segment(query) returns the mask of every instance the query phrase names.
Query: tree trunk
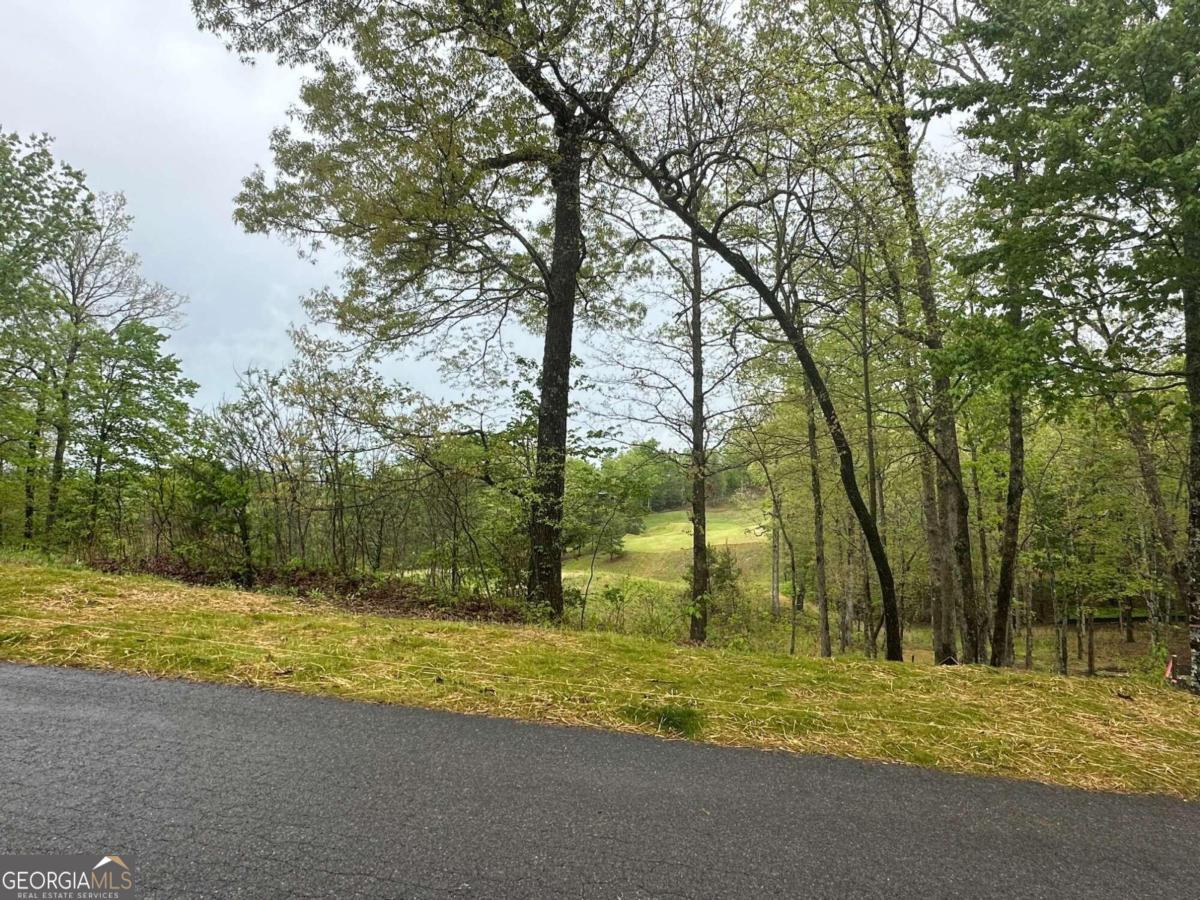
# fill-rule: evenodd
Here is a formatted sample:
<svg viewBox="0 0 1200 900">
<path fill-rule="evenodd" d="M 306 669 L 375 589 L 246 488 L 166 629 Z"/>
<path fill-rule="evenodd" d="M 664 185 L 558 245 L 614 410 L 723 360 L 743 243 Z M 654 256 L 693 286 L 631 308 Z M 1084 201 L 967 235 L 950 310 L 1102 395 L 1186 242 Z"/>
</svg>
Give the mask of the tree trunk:
<svg viewBox="0 0 1200 900">
<path fill-rule="evenodd" d="M 781 550 L 777 508 L 773 508 L 771 520 L 771 583 L 770 587 L 771 599 L 771 612 L 773 617 L 777 617 L 781 614 L 780 591 Z"/>
<path fill-rule="evenodd" d="M 788 550 L 789 568 L 789 577 L 791 588 L 791 594 L 793 602 L 793 612 L 802 612 L 804 607 L 804 587 L 799 578 L 794 541 L 781 519 L 781 533 Z"/>
<path fill-rule="evenodd" d="M 976 533 L 979 544 L 982 594 L 984 600 L 992 594 L 989 549 L 981 489 L 978 474 L 978 457 L 977 446 L 969 434 L 967 439 L 971 441 L 970 448 L 972 496 L 974 501 Z"/>
<path fill-rule="evenodd" d="M 702 276 L 699 239 L 693 234 L 691 241 L 690 330 L 692 381 L 691 425 L 692 588 L 689 632 L 691 640 L 701 642 L 706 641 L 710 583 L 706 528 L 707 470 L 702 311 Z"/>
<path fill-rule="evenodd" d="M 1200 694 L 1200 274 L 1197 269 L 1200 264 L 1200 222 L 1192 198 L 1184 198 L 1189 212 L 1185 217 L 1184 255 L 1189 267 L 1183 290 L 1185 378 L 1189 402 L 1189 448 L 1187 478 L 1188 512 L 1187 550 L 1185 564 L 1186 606 L 1189 624 L 1190 670 L 1189 678 L 1191 688 Z"/>
<path fill-rule="evenodd" d="M 868 304 L 865 262 L 860 252 L 857 270 L 859 285 L 860 339 L 864 417 L 865 421 L 869 509 L 872 519 L 881 522 L 882 490 L 877 462 L 870 362 L 871 347 L 868 326 Z M 863 608 L 864 648 L 868 656 L 873 658 L 877 655 L 876 636 L 873 620 L 872 588 L 869 568 L 864 565 L 863 576 Z"/>
<path fill-rule="evenodd" d="M 874 628 L 870 570 L 865 564 L 866 553 L 864 548 L 862 619 L 864 651 L 868 659 L 877 657 L 876 629 Z"/>
<path fill-rule="evenodd" d="M 1077 660 L 1082 660 L 1084 655 L 1085 621 L 1085 614 L 1082 599 L 1079 595 L 1077 587 L 1077 601 L 1076 605 L 1077 623 L 1076 628 L 1077 650 Z"/>
<path fill-rule="evenodd" d="M 34 522 L 36 510 L 36 482 L 39 465 L 45 409 L 45 382 L 46 374 L 44 369 L 38 376 L 38 390 L 33 427 L 27 442 L 27 458 L 24 471 L 24 514 L 23 537 L 27 545 L 32 541 L 34 534 Z"/>
<path fill-rule="evenodd" d="M 839 618 L 839 652 L 845 654 L 851 643 L 855 609 L 854 596 L 855 587 L 854 568 L 855 543 L 854 536 L 854 524 L 852 518 L 847 517 L 846 523 L 845 544 L 846 551 L 842 599 Z M 863 564 L 865 569 L 866 560 L 864 552 Z"/>
<path fill-rule="evenodd" d="M 1138 462 L 1139 475 L 1143 490 L 1151 510 L 1155 538 L 1165 557 L 1181 606 L 1186 610 L 1189 604 L 1189 593 L 1190 589 L 1186 562 L 1178 552 L 1175 534 L 1176 524 L 1162 494 L 1158 476 L 1158 467 L 1141 414 L 1133 404 L 1126 404 L 1123 410 L 1128 436 Z M 1118 408 L 1117 399 L 1110 395 L 1107 399 L 1114 408 Z"/>
<path fill-rule="evenodd" d="M 1087 636 L 1087 675 L 1092 676 L 1096 675 L 1095 658 L 1095 653 L 1094 614 L 1090 611 L 1086 613 L 1085 625 Z"/>
<path fill-rule="evenodd" d="M 81 324 L 77 318 L 73 323 L 73 336 L 66 355 L 59 390 L 59 405 L 55 422 L 55 444 L 47 497 L 44 541 L 48 543 L 53 540 L 53 530 L 56 523 L 60 493 L 65 467 L 65 454 L 71 428 L 71 402 L 75 362 L 81 347 Z"/>
<path fill-rule="evenodd" d="M 1148 532 L 1145 520 L 1139 522 L 1139 548 L 1141 556 L 1141 573 L 1144 577 L 1145 587 L 1143 598 L 1147 611 L 1150 645 L 1150 650 L 1152 654 L 1157 652 L 1162 643 L 1161 626 L 1159 614 L 1156 585 L 1159 572 L 1156 557 L 1151 546 L 1153 539 Z"/>
<path fill-rule="evenodd" d="M 101 480 L 103 473 L 103 456 L 99 454 L 95 458 L 92 476 L 92 487 L 90 495 L 87 542 L 90 548 L 94 548 L 98 533 L 98 522 L 100 499 Z M 102 435 L 100 445 L 104 446 L 106 437 Z"/>
<path fill-rule="evenodd" d="M 248 509 L 244 506 L 239 509 L 237 516 L 237 521 L 239 542 L 242 554 L 242 571 L 241 578 L 242 586 L 247 590 L 253 589 L 255 581 L 255 574 Z"/>
<path fill-rule="evenodd" d="M 1066 676 L 1068 671 L 1067 606 L 1060 603 L 1057 596 L 1054 569 L 1049 572 L 1049 587 L 1054 620 L 1055 620 L 1056 662 L 1058 674 Z"/>
<path fill-rule="evenodd" d="M 832 656 L 826 570 L 826 554 L 824 528 L 824 508 L 821 484 L 815 410 L 811 387 L 806 382 L 805 391 L 807 418 L 807 429 L 813 510 L 814 571 L 815 591 L 818 608 L 818 620 L 819 654 L 826 658 Z"/>
<path fill-rule="evenodd" d="M 1007 631 L 1018 554 L 1021 511 L 1024 489 L 1025 456 L 1024 451 L 1023 398 L 1020 392 L 1014 391 L 1009 394 L 1008 425 L 1008 481 L 1006 494 L 1005 513 L 1002 531 L 996 599 L 996 609 L 990 663 L 994 666 L 1002 665 L 998 655 L 1009 639 Z"/>
<path fill-rule="evenodd" d="M 796 643 L 799 615 L 803 609 L 805 585 L 799 580 L 794 543 L 785 529 L 784 536 L 788 547 L 791 593 L 790 654 L 794 655 L 796 651 Z"/>
<path fill-rule="evenodd" d="M 1032 670 L 1033 666 L 1033 621 L 1032 584 L 1027 582 L 1025 586 L 1024 616 L 1025 644 L 1025 651 L 1024 666 L 1026 670 Z"/>
<path fill-rule="evenodd" d="M 935 463 L 928 432 L 924 424 L 915 378 L 915 364 L 909 353 L 905 352 L 905 365 L 907 372 L 903 392 L 907 417 L 917 437 L 916 451 L 921 485 L 922 521 L 926 539 L 931 595 L 931 625 L 932 651 L 935 664 L 954 664 L 957 660 L 954 620 L 955 595 L 949 548 L 947 544 L 947 528 L 945 514 L 938 494 Z M 903 331 L 908 329 L 908 320 L 900 274 L 890 256 L 885 253 L 884 257 L 888 273 L 898 324 Z"/>
<path fill-rule="evenodd" d="M 1008 612 L 1012 605 L 1019 548 L 1019 533 L 1024 490 L 1025 463 L 1024 442 L 1024 387 L 1012 385 L 1008 395 L 1008 465 L 1005 513 L 1003 521 L 992 640 L 991 665 L 998 666 L 997 645 L 1012 646 Z M 1020 294 L 1010 282 L 1007 292 L 1005 316 L 1008 326 L 1015 332 L 1022 331 L 1024 309 Z M 1017 184 L 1025 184 L 1025 164 L 1018 155 L 1012 162 L 1012 177 Z"/>
<path fill-rule="evenodd" d="M 557 155 L 549 170 L 555 198 L 553 222 L 553 254 L 548 281 L 547 313 L 540 387 L 537 444 L 533 492 L 530 508 L 530 577 L 527 595 L 530 605 L 548 606 L 556 620 L 563 616 L 562 571 L 562 527 L 573 328 L 579 273 L 582 260 L 581 177 L 582 165 L 582 136 L 576 118 L 557 125 Z"/>
<path fill-rule="evenodd" d="M 36 510 L 36 491 L 37 457 L 40 452 L 40 424 L 35 424 L 35 428 L 31 433 L 27 441 L 27 459 L 24 471 L 24 512 L 23 539 L 27 545 L 32 541 L 34 533 L 34 521 Z"/>
<path fill-rule="evenodd" d="M 957 595 L 964 621 L 964 658 L 968 663 L 981 661 L 983 638 L 983 622 L 980 617 L 976 595 L 971 551 L 969 509 L 962 476 L 956 420 L 949 377 L 934 360 L 931 380 L 934 444 L 939 463 L 938 482 L 939 500 L 957 571 Z M 915 163 L 912 153 L 911 134 L 906 114 L 902 111 L 887 115 L 887 123 L 896 144 L 896 182 L 908 232 L 910 253 L 916 270 L 916 291 L 924 316 L 926 345 L 935 352 L 942 350 L 942 330 L 933 281 L 932 258 L 926 240 L 914 181 Z"/>
</svg>

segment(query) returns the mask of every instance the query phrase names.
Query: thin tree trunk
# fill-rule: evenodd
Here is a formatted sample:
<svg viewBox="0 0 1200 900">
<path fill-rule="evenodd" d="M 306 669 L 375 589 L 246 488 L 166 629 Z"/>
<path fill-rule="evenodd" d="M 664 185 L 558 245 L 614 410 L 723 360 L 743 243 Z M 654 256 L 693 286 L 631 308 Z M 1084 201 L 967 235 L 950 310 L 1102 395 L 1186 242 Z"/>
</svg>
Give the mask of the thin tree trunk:
<svg viewBox="0 0 1200 900">
<path fill-rule="evenodd" d="M 1005 515 L 1002 530 L 994 628 L 992 641 L 991 664 L 998 667 L 997 647 L 1004 647 L 1008 639 L 1007 631 L 1008 613 L 1011 604 L 1019 543 L 1019 533 L 1024 487 L 1025 458 L 1024 437 L 1023 395 L 1014 390 L 1009 396 L 1008 423 L 1008 481 L 1006 494 Z"/>
<path fill-rule="evenodd" d="M 1017 610 L 1015 605 L 1010 608 L 1009 627 L 1006 639 L 1005 666 L 1012 667 L 1015 665 L 1015 636 L 1017 632 L 1018 624 Z"/>
<path fill-rule="evenodd" d="M 862 530 L 879 580 L 885 623 L 887 659 L 894 661 L 903 661 L 899 618 L 894 579 L 888 556 L 875 520 L 864 501 L 859 490 L 852 451 L 824 380 L 799 330 L 780 309 L 776 317 L 799 358 L 818 405 L 822 410 L 839 462 L 839 474 L 852 511 Z"/>
<path fill-rule="evenodd" d="M 1077 587 L 1077 596 L 1076 611 L 1077 619 L 1076 628 L 1077 650 L 1077 659 L 1083 659 L 1084 653 L 1085 623 L 1085 613 L 1081 598 L 1078 593 Z"/>
<path fill-rule="evenodd" d="M 978 476 L 978 456 L 976 444 L 972 439 L 970 447 L 972 493 L 974 502 L 976 531 L 979 542 L 982 596 L 986 598 L 992 595 L 990 562 L 989 555 L 989 544 L 987 538 L 987 531 L 983 509 L 982 494 Z"/>
<path fill-rule="evenodd" d="M 949 550 L 947 546 L 946 519 L 938 493 L 934 459 L 918 396 L 915 373 L 915 362 L 906 350 L 905 357 L 906 376 L 903 391 L 906 413 L 917 438 L 916 452 L 921 486 L 922 522 L 926 540 L 931 596 L 930 614 L 932 651 L 935 664 L 952 664 L 958 660 L 953 623 L 955 595 Z M 900 330 L 908 330 L 908 319 L 899 272 L 889 254 L 883 253 Z"/>
<path fill-rule="evenodd" d="M 1151 540 L 1147 535 L 1144 523 L 1141 529 L 1141 542 L 1144 568 L 1146 575 L 1146 593 L 1145 597 L 1150 635 L 1150 648 L 1152 653 L 1156 653 L 1162 645 L 1162 619 L 1160 611 L 1156 586 L 1158 575 L 1158 569 L 1155 563 L 1155 557 L 1150 545 Z"/>
<path fill-rule="evenodd" d="M 868 325 L 868 304 L 865 262 L 860 252 L 858 259 L 857 273 L 859 282 L 860 337 L 863 402 L 865 423 L 869 510 L 872 518 L 879 522 L 882 496 L 882 487 L 878 471 L 870 361 L 871 346 Z M 868 656 L 873 658 L 877 655 L 876 634 L 873 623 L 873 610 L 871 577 L 869 568 L 864 565 L 863 576 L 863 611 L 864 647 Z"/>
<path fill-rule="evenodd" d="M 839 652 L 843 654 L 848 650 L 851 640 L 854 605 L 854 543 L 853 522 L 847 517 L 845 540 L 845 565 L 843 571 L 843 588 L 841 600 L 839 607 Z"/>
<path fill-rule="evenodd" d="M 1185 561 L 1186 583 L 1186 606 L 1189 622 L 1190 680 L 1192 689 L 1200 694 L 1200 276 L 1195 268 L 1200 264 L 1200 220 L 1193 198 L 1185 197 L 1183 207 L 1187 212 L 1185 218 L 1184 255 L 1190 267 L 1183 289 L 1185 378 L 1189 402 L 1189 446 L 1187 482 L 1188 510 L 1187 552 Z"/>
<path fill-rule="evenodd" d="M 992 640 L 991 665 L 998 666 L 996 645 L 1011 646 L 1012 636 L 1008 631 L 1009 611 L 1012 603 L 1019 548 L 1019 533 L 1024 490 L 1025 463 L 1024 440 L 1024 387 L 1012 386 L 1008 395 L 1008 466 L 1004 521 L 1003 519 Z M 1007 291 L 1005 316 L 1007 324 L 1015 335 L 1023 329 L 1024 309 L 1020 293 L 1010 284 Z M 1016 183 L 1023 184 L 1025 179 L 1025 165 L 1018 155 L 1012 162 L 1012 177 Z"/>
<path fill-rule="evenodd" d="M 975 590 L 970 537 L 969 510 L 962 474 L 956 421 L 948 374 L 935 367 L 931 378 L 934 443 L 938 459 L 938 485 L 939 499 L 958 575 L 956 600 L 961 601 L 965 643 L 963 653 L 966 662 L 980 662 L 982 657 L 983 627 Z M 902 111 L 887 115 L 887 121 L 896 144 L 896 181 L 908 231 L 910 250 L 916 273 L 916 290 L 924 316 L 926 345 L 935 352 L 942 350 L 942 330 L 933 280 L 932 257 L 927 244 L 914 181 L 915 161 L 912 155 L 911 134 L 906 114 Z"/>
<path fill-rule="evenodd" d="M 799 614 L 803 604 L 803 585 L 797 580 L 795 566 L 794 551 L 792 557 L 792 596 L 789 651 L 789 655 L 795 655 L 796 649 Z"/>
<path fill-rule="evenodd" d="M 36 478 L 37 466 L 36 461 L 40 451 L 40 425 L 36 425 L 27 441 L 27 459 L 24 471 L 24 516 L 23 535 L 24 541 L 28 544 L 32 541 L 34 533 L 34 519 L 36 511 Z"/>
<path fill-rule="evenodd" d="M 64 362 L 62 377 L 59 388 L 59 405 L 55 421 L 55 444 L 47 497 L 44 540 L 48 543 L 53 539 L 53 530 L 57 520 L 60 491 L 65 469 L 65 455 L 72 423 L 71 418 L 71 404 L 75 362 L 81 347 L 81 322 L 73 315 L 73 334 Z"/>
<path fill-rule="evenodd" d="M 792 540 L 784 530 L 785 539 L 788 547 L 790 572 L 791 598 L 790 646 L 789 653 L 794 656 L 796 649 L 796 641 L 799 615 L 803 608 L 805 586 L 798 576 L 795 548 Z"/>
<path fill-rule="evenodd" d="M 691 431 L 692 583 L 691 588 L 690 639 L 700 642 L 706 640 L 710 583 L 706 528 L 707 473 L 706 428 L 702 315 L 702 273 L 699 240 L 694 234 L 691 239 L 690 331 L 692 378 Z"/>
<path fill-rule="evenodd" d="M 875 658 L 877 654 L 876 631 L 874 627 L 870 569 L 865 563 L 866 550 L 864 545 L 863 550 L 864 561 L 863 577 L 862 626 L 863 630 L 864 652 L 870 658 Z"/>
<path fill-rule="evenodd" d="M 826 552 L 824 528 L 824 513 L 817 441 L 816 418 L 811 388 L 806 382 L 805 391 L 810 471 L 813 510 L 814 586 L 818 608 L 818 635 L 820 656 L 827 658 L 832 656 L 826 570 Z"/>
<path fill-rule="evenodd" d="M 789 562 L 789 576 L 794 612 L 804 611 L 804 587 L 799 578 L 794 541 L 781 519 L 781 533 L 788 550 Z"/>
<path fill-rule="evenodd" d="M 777 508 L 773 508 L 771 519 L 771 583 L 770 587 L 771 599 L 771 612 L 773 617 L 778 617 L 781 612 L 780 594 L 781 550 Z"/>
<path fill-rule="evenodd" d="M 1032 670 L 1033 666 L 1033 617 L 1032 584 L 1028 582 L 1025 586 L 1024 615 L 1025 619 L 1025 670 Z"/>
<path fill-rule="evenodd" d="M 1051 570 L 1049 578 L 1049 586 L 1051 594 L 1051 603 L 1054 614 L 1056 631 L 1056 652 L 1058 673 L 1064 676 L 1068 674 L 1067 613 L 1065 604 L 1060 604 L 1057 597 L 1054 571 Z"/>
<path fill-rule="evenodd" d="M 1188 609 L 1189 584 L 1186 561 L 1178 554 L 1175 533 L 1175 522 L 1162 494 L 1158 476 L 1158 466 L 1140 412 L 1131 404 L 1125 404 L 1124 414 L 1129 438 L 1137 459 L 1141 484 L 1151 510 L 1155 536 L 1166 560 L 1180 604 L 1184 609 Z M 1114 408 L 1118 408 L 1116 398 L 1109 396 L 1108 401 Z"/>
<path fill-rule="evenodd" d="M 1087 653 L 1087 675 L 1092 676 L 1096 675 L 1095 658 L 1095 633 L 1094 614 L 1089 611 L 1086 615 Z"/>
<path fill-rule="evenodd" d="M 98 454 L 95 459 L 92 476 L 92 488 L 90 494 L 87 541 L 90 548 L 94 548 L 98 533 L 98 519 L 99 513 L 101 480 L 103 472 L 103 457 Z M 104 446 L 106 436 L 102 435 L 100 445 Z"/>
<path fill-rule="evenodd" d="M 35 409 L 33 428 L 27 441 L 27 458 L 24 471 L 24 515 L 23 538 L 27 545 L 32 541 L 34 534 L 34 522 L 36 510 L 36 482 L 41 452 L 42 432 L 45 410 L 45 382 L 46 374 L 44 369 L 38 376 L 38 394 Z"/>
</svg>

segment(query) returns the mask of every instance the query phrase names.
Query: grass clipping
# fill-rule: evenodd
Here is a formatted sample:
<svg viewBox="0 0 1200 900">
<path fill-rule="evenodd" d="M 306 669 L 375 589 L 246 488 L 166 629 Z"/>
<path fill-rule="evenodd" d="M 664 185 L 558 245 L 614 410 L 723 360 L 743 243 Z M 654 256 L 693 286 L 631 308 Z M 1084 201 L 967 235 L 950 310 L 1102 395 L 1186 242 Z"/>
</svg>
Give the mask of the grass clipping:
<svg viewBox="0 0 1200 900">
<path fill-rule="evenodd" d="M 0 562 L 0 659 L 136 672 L 552 722 L 644 732 L 742 746 L 822 753 L 927 766 L 959 772 L 1007 776 L 1093 789 L 1200 797 L 1200 700 L 1145 678 L 1065 678 L 971 667 L 949 668 L 727 652 L 609 634 L 359 615 L 279 596 L 186 587 L 149 578 L 109 576 L 73 569 Z"/>
</svg>

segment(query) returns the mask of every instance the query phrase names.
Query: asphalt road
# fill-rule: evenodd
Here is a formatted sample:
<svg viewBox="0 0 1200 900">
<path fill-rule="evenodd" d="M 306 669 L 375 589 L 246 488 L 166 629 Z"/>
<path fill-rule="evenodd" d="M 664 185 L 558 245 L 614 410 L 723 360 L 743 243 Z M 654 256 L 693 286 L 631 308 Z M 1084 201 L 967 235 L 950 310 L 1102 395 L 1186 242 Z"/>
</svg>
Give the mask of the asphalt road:
<svg viewBox="0 0 1200 900">
<path fill-rule="evenodd" d="M 103 852 L 132 857 L 140 897 L 775 897 L 1068 898 L 1197 897 L 1200 805 L 1160 798 L 1114 796 L 854 761 L 712 747 L 693 743 L 224 687 L 61 669 L 0 665 L 0 852 Z"/>
</svg>

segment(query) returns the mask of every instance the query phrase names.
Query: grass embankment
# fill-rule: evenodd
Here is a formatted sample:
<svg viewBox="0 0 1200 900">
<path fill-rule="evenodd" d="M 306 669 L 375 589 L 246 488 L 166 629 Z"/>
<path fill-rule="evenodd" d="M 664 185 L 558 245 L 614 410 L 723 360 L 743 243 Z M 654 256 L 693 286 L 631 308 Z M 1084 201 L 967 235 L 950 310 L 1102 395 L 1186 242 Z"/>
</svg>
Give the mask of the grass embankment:
<svg viewBox="0 0 1200 900">
<path fill-rule="evenodd" d="M 1003 775 L 1092 788 L 1200 797 L 1200 700 L 1147 680 L 1128 678 L 1073 679 L 971 668 L 957 669 L 724 652 L 618 635 L 353 614 L 322 603 L 229 590 L 192 588 L 146 577 L 108 576 L 77 569 L 0 562 L 0 659 L 110 669 L 588 726 L 686 735 L 715 743 L 816 752 L 931 766 L 961 772 Z"/>
</svg>

